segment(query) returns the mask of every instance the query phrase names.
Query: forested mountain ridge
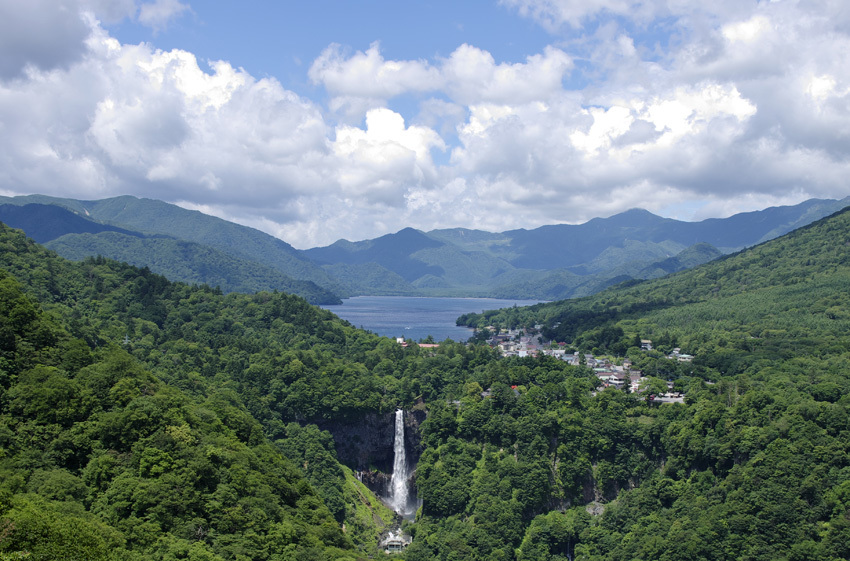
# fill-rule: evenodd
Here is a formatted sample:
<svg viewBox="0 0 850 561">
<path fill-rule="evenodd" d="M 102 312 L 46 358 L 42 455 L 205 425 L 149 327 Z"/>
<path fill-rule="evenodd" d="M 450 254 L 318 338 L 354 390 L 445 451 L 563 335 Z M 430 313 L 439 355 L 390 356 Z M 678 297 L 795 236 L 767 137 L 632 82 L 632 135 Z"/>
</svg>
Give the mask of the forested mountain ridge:
<svg viewBox="0 0 850 561">
<path fill-rule="evenodd" d="M 56 219 L 50 223 L 29 221 L 23 211 L 18 211 L 9 223 L 26 231 L 29 235 L 43 243 L 56 242 L 56 246 L 69 256 L 98 255 L 94 251 L 104 250 L 101 254 L 119 259 L 129 254 L 125 246 L 132 245 L 141 252 L 134 263 L 141 266 L 146 265 L 176 280 L 191 281 L 195 278 L 215 280 L 215 268 L 229 268 L 228 276 L 223 279 L 233 290 L 252 289 L 277 289 L 298 293 L 316 303 L 337 303 L 339 295 L 345 295 L 344 289 L 325 272 L 284 241 L 254 229 L 160 201 L 126 196 L 94 201 L 62 199 L 40 195 L 0 198 L 2 206 L 11 205 L 28 208 L 33 212 L 44 212 L 28 205 L 49 205 L 66 209 L 77 215 L 76 223 L 62 231 L 56 229 Z M 194 263 L 173 243 L 162 242 L 164 238 L 191 244 L 194 249 L 207 255 L 208 260 Z M 99 233 L 105 228 L 129 236 L 104 236 Z M 90 221 L 95 226 L 79 229 L 80 221 Z M 70 225 L 72 219 L 64 218 L 62 222 Z M 186 276 L 174 275 L 189 269 Z M 248 269 L 246 273 L 238 274 L 241 267 Z M 139 262 L 142 258 L 149 259 L 148 263 Z M 214 286 L 214 282 L 201 281 Z M 279 283 L 272 287 L 267 283 Z"/>
<path fill-rule="evenodd" d="M 52 204 L 38 204 L 33 203 L 24 205 L 0 204 L 0 222 L 28 233 L 28 236 L 40 244 L 44 244 L 67 234 L 98 234 L 104 232 L 113 232 L 130 236 L 143 237 L 140 233 L 110 225 L 96 222 L 80 215 L 64 207 Z"/>
<path fill-rule="evenodd" d="M 558 266 L 571 267 L 586 262 L 623 239 L 661 244 L 670 242 L 686 247 L 701 243 L 708 243 L 726 253 L 748 247 L 784 234 L 850 205 L 850 197 L 839 201 L 811 199 L 797 205 L 776 207 L 736 214 L 727 218 L 715 218 L 694 222 L 688 222 L 660 217 L 642 209 L 633 209 L 605 219 L 596 218 L 579 225 L 552 225 L 529 230 L 516 230 L 503 233 L 511 239 L 516 251 L 523 251 L 523 257 L 516 263 L 534 268 L 547 262 L 542 254 L 532 251 L 535 247 L 548 242 L 565 246 L 566 251 L 554 257 Z"/>
<path fill-rule="evenodd" d="M 445 342 L 435 349 L 405 346 L 356 329 L 295 296 L 271 293 L 222 295 L 209 288 L 173 283 L 148 271 L 98 258 L 69 263 L 8 229 L 0 230 L 1 303 L 0 326 L 0 524 L 12 529 L 0 542 L 0 554 L 29 549 L 38 560 L 52 557 L 15 528 L 45 528 L 51 544 L 93 550 L 89 558 L 163 559 L 341 559 L 372 554 L 378 528 L 347 471 L 335 458 L 334 439 L 313 425 L 352 427 L 400 407 L 426 412 L 415 480 L 422 506 L 415 521 L 404 526 L 414 539 L 402 557 L 408 560 L 733 560 L 809 559 L 827 561 L 850 558 L 850 311 L 847 298 L 850 213 L 841 213 L 786 236 L 697 269 L 553 307 L 515 308 L 502 317 L 522 322 L 547 309 L 550 329 L 576 350 L 623 351 L 646 375 L 649 389 L 672 379 L 685 403 L 657 406 L 644 395 L 600 388 L 592 370 L 549 358 L 501 359 L 488 347 Z M 692 364 L 668 360 L 660 351 L 640 352 L 633 343 L 650 335 L 659 348 L 697 349 Z M 259 467 L 268 459 L 276 466 L 272 483 Z M 89 540 L 69 544 L 71 531 Z"/>
<path fill-rule="evenodd" d="M 373 281 L 370 294 L 399 294 L 403 287 L 389 284 L 390 275 L 403 278 L 411 294 L 434 295 L 466 295 L 508 298 L 536 298 L 552 300 L 589 295 L 623 280 L 653 278 L 705 262 L 717 256 L 771 239 L 845 207 L 850 202 L 849 198 L 839 201 L 813 199 L 795 206 L 779 207 L 698 222 L 686 222 L 658 217 L 644 210 L 635 209 L 607 218 L 596 218 L 580 225 L 553 225 L 495 233 L 460 228 L 422 232 L 408 228 L 376 239 L 353 242 L 341 240 L 329 246 L 305 250 L 305 254 L 332 274 L 344 267 L 357 266 L 361 271 L 368 266 Z M 678 261 L 674 258 L 686 251 Z"/>
<path fill-rule="evenodd" d="M 125 196 L 91 202 L 34 195 L 20 197 L 0 197 L 0 204 L 20 207 L 7 221 L 69 258 L 100 254 L 149 268 L 174 280 L 220 285 L 225 292 L 275 289 L 299 294 L 314 303 L 329 304 L 351 295 L 468 296 L 552 300 L 590 295 L 623 280 L 653 278 L 699 264 L 726 253 L 773 238 L 846 206 L 850 200 L 812 200 L 794 206 L 778 207 L 693 223 L 659 217 L 638 208 L 607 218 L 597 218 L 580 225 L 555 225 L 493 233 L 458 228 L 423 232 L 409 228 L 371 240 L 352 242 L 341 240 L 329 246 L 298 251 L 283 241 L 256 230 L 159 201 Z M 38 220 L 21 214 L 28 204 L 52 205 L 76 214 L 76 222 L 67 217 Z"/>
<path fill-rule="evenodd" d="M 841 331 L 847 327 L 843 303 L 850 287 L 850 208 L 757 246 L 663 278 L 644 282 L 631 281 L 586 298 L 466 316 L 459 323 L 471 326 L 500 325 L 506 327 L 542 325 L 547 338 L 572 341 L 577 333 L 588 334 L 605 326 L 619 324 L 628 331 L 645 338 L 659 337 L 674 338 L 679 345 L 693 354 L 705 355 L 718 332 L 726 331 L 733 335 L 722 339 L 731 346 L 733 337 L 746 351 L 767 346 L 780 346 L 786 342 L 798 348 L 814 337 L 841 336 Z"/>
<path fill-rule="evenodd" d="M 60 259 L 0 224 L 0 414 L 0 552 L 23 552 L 33 559 L 190 559 L 194 560 L 307 558 L 311 559 L 356 558 L 350 536 L 344 535 L 329 509 L 298 468 L 267 437 L 233 391 L 221 386 L 206 392 L 196 383 L 183 389 L 156 376 L 149 368 L 131 355 L 120 334 L 136 321 L 144 332 L 149 321 L 134 314 L 157 319 L 161 311 L 152 293 L 165 287 L 201 296 L 210 290 L 170 284 L 162 277 L 102 259 L 75 264 Z M 292 447 L 306 449 L 316 446 L 294 426 L 281 435 Z M 130 307 L 117 318 L 116 297 Z"/>
<path fill-rule="evenodd" d="M 845 210 L 777 239 L 699 267 L 658 280 L 623 285 L 584 299 L 498 311 L 466 318 L 468 324 L 522 327 L 543 323 L 545 336 L 566 342 L 579 352 L 626 354 L 649 379 L 673 380 L 677 389 L 686 393 L 685 404 L 639 408 L 619 390 L 606 389 L 585 405 L 588 419 L 573 417 L 574 429 L 564 431 L 564 419 L 574 415 L 572 407 L 558 409 L 560 432 L 546 434 L 563 441 L 564 450 L 556 452 L 557 472 L 592 475 L 597 493 L 603 496 L 618 488 L 617 499 L 607 504 L 597 526 L 584 509 L 569 509 L 562 515 L 550 513 L 534 519 L 516 553 L 518 559 L 709 559 L 850 559 L 850 426 L 847 415 L 850 402 L 850 212 Z M 674 346 L 695 356 L 691 363 L 664 357 Z M 602 449 L 578 443 L 592 434 L 603 439 Z M 656 351 L 638 350 L 640 339 L 651 339 Z M 548 403 L 553 392 L 545 390 L 537 396 Z M 478 438 L 489 440 L 486 421 Z M 594 417 L 604 402 L 607 414 Z"/>
<path fill-rule="evenodd" d="M 158 235 L 142 237 L 111 232 L 103 232 L 96 234 L 68 234 L 45 243 L 46 247 L 69 259 L 82 260 L 87 257 L 99 255 L 141 267 L 145 267 L 172 280 L 192 284 L 203 284 L 220 288 L 224 293 L 235 292 L 249 293 L 276 290 L 301 296 L 313 304 L 337 304 L 342 302 L 338 296 L 310 281 L 298 281 L 256 261 L 236 257 L 205 245 Z"/>
<path fill-rule="evenodd" d="M 297 297 L 280 293 L 222 294 L 213 289 L 169 282 L 159 275 L 102 258 L 69 263 L 23 237 L 21 233 L 0 225 L 0 264 L 11 286 L 0 322 L 3 346 L 0 358 L 0 470 L 6 474 L 0 482 L 0 520 L 11 532 L 0 541 L 0 551 L 27 550 L 46 560 L 57 550 L 87 558 L 174 559 L 347 559 L 375 553 L 378 535 L 393 518 L 335 457 L 334 441 L 309 421 L 349 426 L 366 415 L 394 411 L 400 403 L 413 404 L 417 396 L 437 397 L 449 382 L 461 386 L 460 369 L 470 361 L 494 358 L 487 348 L 445 347 L 460 360 L 448 362 L 448 356 L 420 357 L 416 346 L 406 350 L 394 342 L 357 329 Z M 250 446 L 268 446 L 262 460 L 246 466 L 235 443 L 208 438 L 209 425 Z M 79 519 L 90 522 L 93 546 L 65 544 Z M 110 465 L 94 489 L 86 474 L 93 460 Z M 283 481 L 265 482 L 260 466 L 267 462 L 271 472 L 279 462 Z M 34 542 L 30 517 L 46 518 L 44 536 Z M 168 434 L 179 429 L 189 448 L 178 455 Z M 137 467 L 146 454 L 163 460 L 162 467 L 150 471 Z M 54 504 L 56 486 L 73 486 L 72 496 L 58 496 L 73 505 Z M 58 424 L 47 409 L 56 407 L 77 411 Z M 36 485 L 41 468 L 57 475 L 45 489 Z M 49 318 L 60 332 L 30 321 L 29 316 Z M 319 495 L 304 482 L 302 474 L 278 454 L 297 462 Z M 253 495 L 269 491 L 282 495 L 287 504 Z M 103 403 L 84 401 L 93 392 L 110 397 Z M 229 483 L 231 469 L 250 490 Z M 32 441 L 32 431 L 52 435 L 44 441 Z M 417 380 L 400 380 L 404 371 L 416 372 Z M 222 517 L 233 510 L 240 517 L 237 523 Z M 163 480 L 173 469 L 179 472 L 176 481 Z M 42 502 L 30 513 L 30 499 Z M 190 412 L 176 410 L 182 402 Z"/>
</svg>

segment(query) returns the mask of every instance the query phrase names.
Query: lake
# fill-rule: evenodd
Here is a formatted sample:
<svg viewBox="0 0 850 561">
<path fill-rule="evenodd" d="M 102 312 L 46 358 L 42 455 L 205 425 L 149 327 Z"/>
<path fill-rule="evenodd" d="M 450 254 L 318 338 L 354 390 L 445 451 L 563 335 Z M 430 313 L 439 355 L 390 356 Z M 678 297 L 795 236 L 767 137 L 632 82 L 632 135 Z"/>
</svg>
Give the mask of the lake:
<svg viewBox="0 0 850 561">
<path fill-rule="evenodd" d="M 539 300 L 520 300 L 473 298 L 402 297 L 388 296 L 360 296 L 343 300 L 343 305 L 326 305 L 321 307 L 348 321 L 353 325 L 387 337 L 401 337 L 418 341 L 430 335 L 438 342 L 449 338 L 456 341 L 464 341 L 472 335 L 472 329 L 455 325 L 456 318 L 466 313 L 478 313 L 487 310 L 517 306 L 526 306 L 536 304 Z"/>
</svg>

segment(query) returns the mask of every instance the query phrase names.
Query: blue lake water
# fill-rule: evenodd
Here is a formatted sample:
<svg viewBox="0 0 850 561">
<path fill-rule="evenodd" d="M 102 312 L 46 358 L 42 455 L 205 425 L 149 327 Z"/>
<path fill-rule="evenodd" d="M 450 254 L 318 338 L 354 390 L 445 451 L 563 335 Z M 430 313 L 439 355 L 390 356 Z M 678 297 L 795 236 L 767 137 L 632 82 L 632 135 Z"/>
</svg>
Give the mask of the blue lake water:
<svg viewBox="0 0 850 561">
<path fill-rule="evenodd" d="M 392 296 L 361 296 L 343 300 L 343 304 L 322 306 L 353 325 L 387 337 L 401 337 L 418 341 L 430 335 L 438 342 L 448 338 L 458 341 L 464 341 L 472 335 L 472 329 L 456 326 L 455 321 L 462 314 L 515 306 L 526 306 L 536 304 L 539 300 L 517 300 L 474 298 L 398 297 Z"/>
</svg>

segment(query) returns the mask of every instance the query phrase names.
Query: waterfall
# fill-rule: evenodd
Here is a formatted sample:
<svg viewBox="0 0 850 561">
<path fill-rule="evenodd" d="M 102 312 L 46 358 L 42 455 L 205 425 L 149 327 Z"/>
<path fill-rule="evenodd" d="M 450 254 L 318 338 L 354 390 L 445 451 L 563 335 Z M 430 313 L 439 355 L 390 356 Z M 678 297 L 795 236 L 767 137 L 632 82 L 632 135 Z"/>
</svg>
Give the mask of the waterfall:
<svg viewBox="0 0 850 561">
<path fill-rule="evenodd" d="M 409 489 L 408 488 L 408 469 L 405 450 L 404 427 L 404 410 L 398 409 L 395 415 L 394 456 L 393 471 L 391 479 L 391 492 L 390 503 L 393 509 L 403 516 L 407 514 Z"/>
</svg>

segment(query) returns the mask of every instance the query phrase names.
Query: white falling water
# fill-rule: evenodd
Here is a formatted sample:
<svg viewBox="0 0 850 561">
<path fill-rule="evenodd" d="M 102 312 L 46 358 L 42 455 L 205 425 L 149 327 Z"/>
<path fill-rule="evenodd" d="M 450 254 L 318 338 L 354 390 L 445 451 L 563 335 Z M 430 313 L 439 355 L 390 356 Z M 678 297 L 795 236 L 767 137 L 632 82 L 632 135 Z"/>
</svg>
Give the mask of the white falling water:
<svg viewBox="0 0 850 561">
<path fill-rule="evenodd" d="M 408 470 L 404 442 L 404 410 L 398 409 L 395 415 L 394 456 L 393 472 L 391 479 L 391 491 L 390 504 L 395 511 L 403 516 L 406 514 L 408 503 Z"/>
</svg>

